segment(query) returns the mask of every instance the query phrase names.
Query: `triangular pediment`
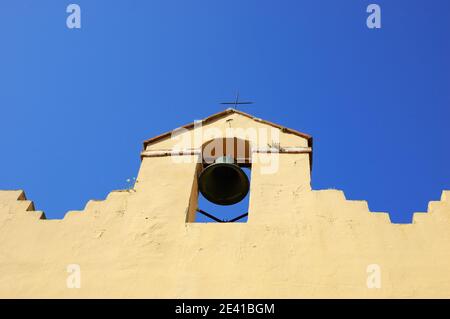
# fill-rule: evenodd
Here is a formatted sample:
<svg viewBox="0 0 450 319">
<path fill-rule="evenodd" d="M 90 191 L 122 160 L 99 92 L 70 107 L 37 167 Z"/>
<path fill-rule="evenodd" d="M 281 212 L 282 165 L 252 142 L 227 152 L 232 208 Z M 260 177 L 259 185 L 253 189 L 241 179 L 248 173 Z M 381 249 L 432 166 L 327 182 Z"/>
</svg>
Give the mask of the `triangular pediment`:
<svg viewBox="0 0 450 319">
<path fill-rule="evenodd" d="M 200 124 L 204 126 L 210 126 L 217 122 L 218 126 L 220 122 L 227 121 L 232 119 L 238 117 L 241 122 L 247 122 L 246 125 L 253 121 L 256 125 L 261 126 L 261 125 L 279 129 L 283 134 L 293 135 L 302 139 L 306 141 L 307 146 L 312 146 L 312 138 L 310 135 L 265 120 L 253 116 L 253 115 L 234 109 L 230 108 L 220 112 L 212 115 L 200 121 L 196 121 L 183 126 L 174 130 L 154 137 L 144 141 L 144 149 L 146 149 L 150 146 L 154 145 L 171 138 L 176 131 L 187 130 L 194 130 L 196 126 Z"/>
</svg>

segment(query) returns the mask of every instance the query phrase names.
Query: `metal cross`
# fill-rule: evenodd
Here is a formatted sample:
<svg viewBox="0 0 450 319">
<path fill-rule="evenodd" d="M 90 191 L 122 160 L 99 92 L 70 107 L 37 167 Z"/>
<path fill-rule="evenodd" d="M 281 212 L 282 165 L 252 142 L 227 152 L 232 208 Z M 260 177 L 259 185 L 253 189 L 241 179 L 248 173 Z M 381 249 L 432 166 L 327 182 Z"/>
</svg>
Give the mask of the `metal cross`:
<svg viewBox="0 0 450 319">
<path fill-rule="evenodd" d="M 223 102 L 220 104 L 225 105 L 234 105 L 234 109 L 237 109 L 237 105 L 249 104 L 253 104 L 253 102 L 248 102 L 250 101 L 244 102 L 239 101 L 239 92 L 237 92 L 236 98 L 234 102 Z"/>
</svg>

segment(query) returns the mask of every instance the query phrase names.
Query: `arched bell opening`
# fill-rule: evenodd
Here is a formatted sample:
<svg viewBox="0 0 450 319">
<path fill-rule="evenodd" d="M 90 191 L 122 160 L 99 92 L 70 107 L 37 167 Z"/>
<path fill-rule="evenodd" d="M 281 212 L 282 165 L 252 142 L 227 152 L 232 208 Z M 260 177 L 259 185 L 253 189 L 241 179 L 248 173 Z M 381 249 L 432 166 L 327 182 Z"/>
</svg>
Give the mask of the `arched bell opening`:
<svg viewBox="0 0 450 319">
<path fill-rule="evenodd" d="M 201 160 L 198 166 L 196 175 L 197 193 L 197 206 L 195 210 L 195 218 L 191 217 L 191 221 L 203 223 L 214 222 L 246 222 L 248 219 L 248 212 L 251 176 L 251 146 L 249 141 L 236 138 L 218 138 L 206 142 L 202 147 Z"/>
</svg>

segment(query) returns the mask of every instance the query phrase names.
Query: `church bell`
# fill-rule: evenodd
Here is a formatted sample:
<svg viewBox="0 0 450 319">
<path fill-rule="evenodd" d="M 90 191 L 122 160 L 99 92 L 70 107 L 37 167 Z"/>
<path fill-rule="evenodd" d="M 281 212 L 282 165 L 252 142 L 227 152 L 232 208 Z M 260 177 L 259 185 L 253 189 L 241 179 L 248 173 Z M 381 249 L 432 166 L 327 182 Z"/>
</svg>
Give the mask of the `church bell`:
<svg viewBox="0 0 450 319">
<path fill-rule="evenodd" d="M 237 165 L 232 157 L 228 156 L 217 157 L 213 164 L 212 164 L 203 169 L 198 178 L 198 184 L 201 194 L 209 201 L 219 205 L 232 205 L 237 203 L 244 199 L 249 190 L 249 179 L 243 170 Z"/>
</svg>

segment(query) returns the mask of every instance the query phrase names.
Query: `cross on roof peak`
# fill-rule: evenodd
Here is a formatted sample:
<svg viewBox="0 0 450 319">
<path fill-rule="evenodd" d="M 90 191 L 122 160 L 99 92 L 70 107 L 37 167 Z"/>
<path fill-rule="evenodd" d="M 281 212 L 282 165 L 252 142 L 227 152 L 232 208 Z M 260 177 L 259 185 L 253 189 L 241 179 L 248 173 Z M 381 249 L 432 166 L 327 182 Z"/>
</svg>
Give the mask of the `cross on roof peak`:
<svg viewBox="0 0 450 319">
<path fill-rule="evenodd" d="M 237 109 L 237 105 L 249 104 L 253 104 L 253 102 L 247 101 L 240 101 L 239 98 L 240 97 L 239 92 L 237 92 L 235 101 L 233 102 L 223 102 L 220 104 L 225 105 L 231 105 L 235 106 L 232 108 Z"/>
</svg>

